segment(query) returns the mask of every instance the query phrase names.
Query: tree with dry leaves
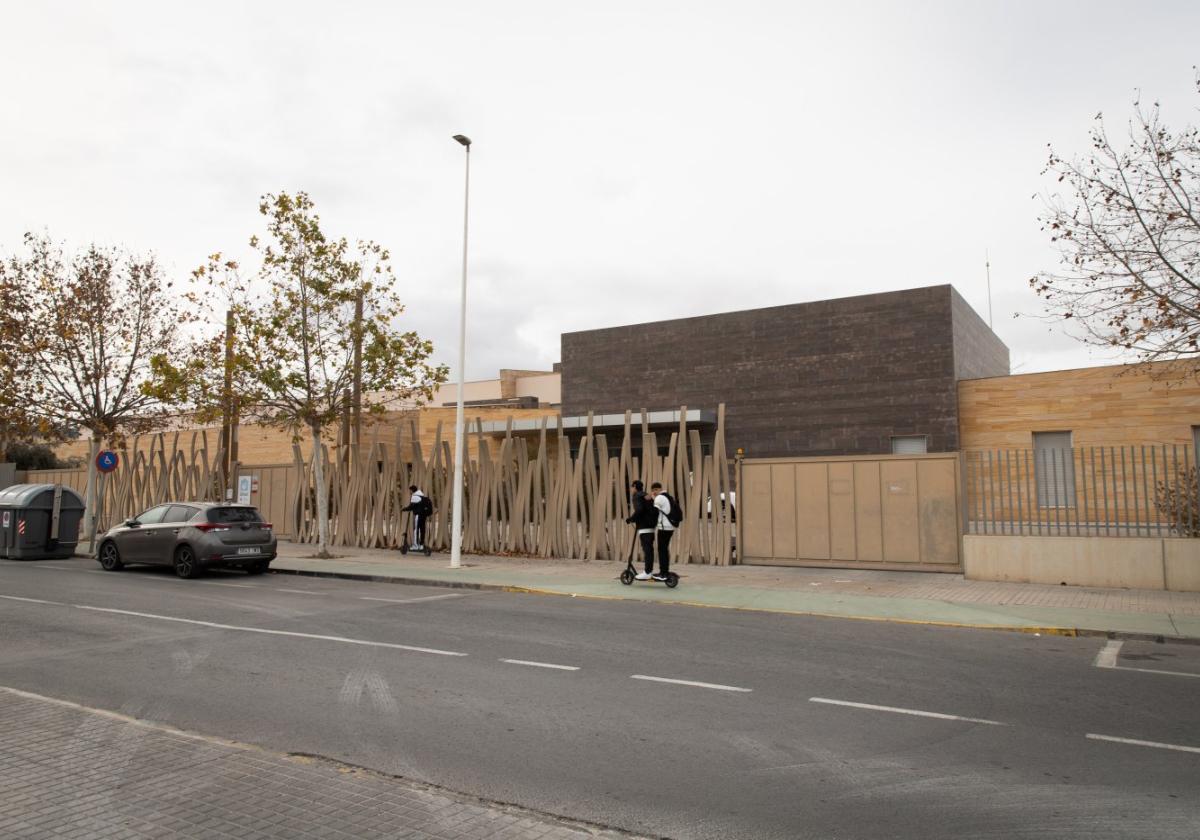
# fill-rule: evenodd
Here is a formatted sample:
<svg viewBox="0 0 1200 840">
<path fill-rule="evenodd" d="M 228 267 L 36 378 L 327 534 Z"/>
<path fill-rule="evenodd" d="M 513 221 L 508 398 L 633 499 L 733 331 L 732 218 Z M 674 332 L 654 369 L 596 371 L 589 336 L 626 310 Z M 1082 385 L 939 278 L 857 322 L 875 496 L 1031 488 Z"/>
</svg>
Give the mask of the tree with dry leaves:
<svg viewBox="0 0 1200 840">
<path fill-rule="evenodd" d="M 181 359 L 185 348 L 181 328 L 195 317 L 180 305 L 155 258 L 93 244 L 71 255 L 48 235 L 26 234 L 24 252 L 12 256 L 5 262 L 5 276 L 20 298 L 20 314 L 13 327 L 12 355 L 17 358 L 28 415 L 43 429 L 79 429 L 91 436 L 85 529 L 91 536 L 96 508 L 95 454 L 103 444 L 119 444 L 125 436 L 159 429 L 169 419 L 169 408 L 149 391 L 152 358 Z"/>
<path fill-rule="evenodd" d="M 225 323 L 214 320 L 209 336 L 196 342 L 190 359 L 180 366 L 165 358 L 155 360 L 156 380 L 151 392 L 202 417 L 220 417 L 233 402 L 239 416 L 310 438 L 315 488 L 319 556 L 329 555 L 329 503 L 325 479 L 326 459 L 321 432 L 339 419 L 349 407 L 356 346 L 361 345 L 362 411 L 377 415 L 398 404 L 425 401 L 446 377 L 446 367 L 431 363 L 432 343 L 397 326 L 404 309 L 396 293 L 389 253 L 377 243 L 328 237 L 307 193 L 266 194 L 258 207 L 266 222 L 266 236 L 250 239 L 259 266 L 244 277 L 237 262 L 216 254 L 194 276 L 232 311 L 233 341 L 226 342 Z M 356 317 L 356 301 L 362 299 L 362 320 Z"/>
<path fill-rule="evenodd" d="M 1175 132 L 1163 122 L 1158 102 L 1146 107 L 1135 100 L 1133 117 L 1122 137 L 1111 136 L 1102 114 L 1098 114 L 1090 134 L 1090 151 L 1069 160 L 1051 150 L 1045 174 L 1057 175 L 1057 189 L 1047 197 L 1041 221 L 1061 255 L 1059 270 L 1040 273 L 1029 281 L 1033 289 L 1044 300 L 1049 316 L 1069 322 L 1084 341 L 1133 353 L 1139 361 L 1186 360 L 1190 370 L 1200 374 L 1200 129 L 1192 125 Z"/>
</svg>

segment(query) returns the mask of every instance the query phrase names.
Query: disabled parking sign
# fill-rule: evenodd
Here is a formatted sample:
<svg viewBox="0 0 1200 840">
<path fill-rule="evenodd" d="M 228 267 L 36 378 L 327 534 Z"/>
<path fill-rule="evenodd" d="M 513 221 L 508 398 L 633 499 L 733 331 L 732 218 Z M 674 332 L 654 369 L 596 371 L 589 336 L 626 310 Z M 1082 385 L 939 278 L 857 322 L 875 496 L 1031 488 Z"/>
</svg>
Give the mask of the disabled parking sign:
<svg viewBox="0 0 1200 840">
<path fill-rule="evenodd" d="M 108 450 L 103 450 L 98 453 L 96 460 L 96 465 L 98 470 L 103 473 L 109 473 L 115 470 L 119 463 L 119 456 L 114 451 Z"/>
</svg>

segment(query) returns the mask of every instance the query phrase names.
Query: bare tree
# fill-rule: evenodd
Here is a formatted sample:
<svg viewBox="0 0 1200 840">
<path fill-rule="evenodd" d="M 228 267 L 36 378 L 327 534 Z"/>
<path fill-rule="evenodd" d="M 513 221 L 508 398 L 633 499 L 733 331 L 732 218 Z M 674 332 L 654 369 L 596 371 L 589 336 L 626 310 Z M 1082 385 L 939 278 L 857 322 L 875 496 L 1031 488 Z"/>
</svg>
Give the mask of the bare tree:
<svg viewBox="0 0 1200 840">
<path fill-rule="evenodd" d="M 1086 155 L 1067 160 L 1052 150 L 1044 174 L 1056 174 L 1059 190 L 1046 197 L 1046 210 L 1040 218 L 1062 256 L 1058 271 L 1040 273 L 1030 280 L 1031 287 L 1044 299 L 1049 316 L 1071 322 L 1083 341 L 1133 352 L 1140 361 L 1190 360 L 1190 370 L 1200 371 L 1200 219 L 1200 129 L 1192 125 L 1176 133 L 1162 122 L 1158 102 L 1147 108 L 1136 100 L 1126 136 L 1117 141 L 1110 136 L 1101 113 L 1090 133 L 1091 149 Z"/>
<path fill-rule="evenodd" d="M 95 454 L 103 443 L 119 443 L 125 436 L 160 428 L 168 418 L 168 408 L 148 390 L 151 357 L 179 358 L 183 349 L 181 326 L 194 319 L 172 295 L 155 259 L 93 244 L 70 257 L 47 235 L 25 234 L 25 253 L 9 258 L 5 272 L 21 296 L 21 312 L 13 347 L 20 360 L 31 415 L 44 428 L 75 428 L 91 433 L 86 529 L 90 536 L 95 517 Z"/>
</svg>

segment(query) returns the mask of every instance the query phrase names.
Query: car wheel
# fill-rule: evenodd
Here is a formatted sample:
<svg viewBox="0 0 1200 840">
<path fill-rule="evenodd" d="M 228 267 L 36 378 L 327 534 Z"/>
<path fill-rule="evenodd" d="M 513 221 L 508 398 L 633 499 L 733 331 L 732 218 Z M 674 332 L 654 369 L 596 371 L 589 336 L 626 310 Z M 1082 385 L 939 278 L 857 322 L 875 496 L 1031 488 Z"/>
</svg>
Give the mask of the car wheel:
<svg viewBox="0 0 1200 840">
<path fill-rule="evenodd" d="M 110 541 L 105 543 L 100 547 L 99 560 L 100 564 L 105 571 L 118 571 L 123 569 L 124 565 L 120 558 L 119 550 L 115 544 Z"/>
<path fill-rule="evenodd" d="M 180 578 L 189 579 L 199 576 L 200 568 L 193 550 L 188 546 L 184 545 L 179 547 L 175 554 L 173 566 L 176 573 Z"/>
<path fill-rule="evenodd" d="M 250 575 L 260 575 L 268 571 L 269 565 L 269 561 L 259 561 L 246 566 L 246 572 Z"/>
</svg>

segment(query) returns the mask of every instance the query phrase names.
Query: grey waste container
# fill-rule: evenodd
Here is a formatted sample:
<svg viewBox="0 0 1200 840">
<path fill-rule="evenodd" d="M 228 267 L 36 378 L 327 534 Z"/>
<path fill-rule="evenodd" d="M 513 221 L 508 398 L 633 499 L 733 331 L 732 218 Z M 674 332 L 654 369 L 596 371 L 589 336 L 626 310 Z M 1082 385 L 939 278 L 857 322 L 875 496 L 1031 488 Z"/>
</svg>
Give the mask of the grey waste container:
<svg viewBox="0 0 1200 840">
<path fill-rule="evenodd" d="M 80 527 L 85 507 L 83 498 L 70 488 L 52 484 L 19 484 L 0 490 L 0 558 L 15 559 L 59 559 L 71 557 L 78 543 Z M 54 534 L 56 494 L 58 498 L 57 539 Z"/>
</svg>

